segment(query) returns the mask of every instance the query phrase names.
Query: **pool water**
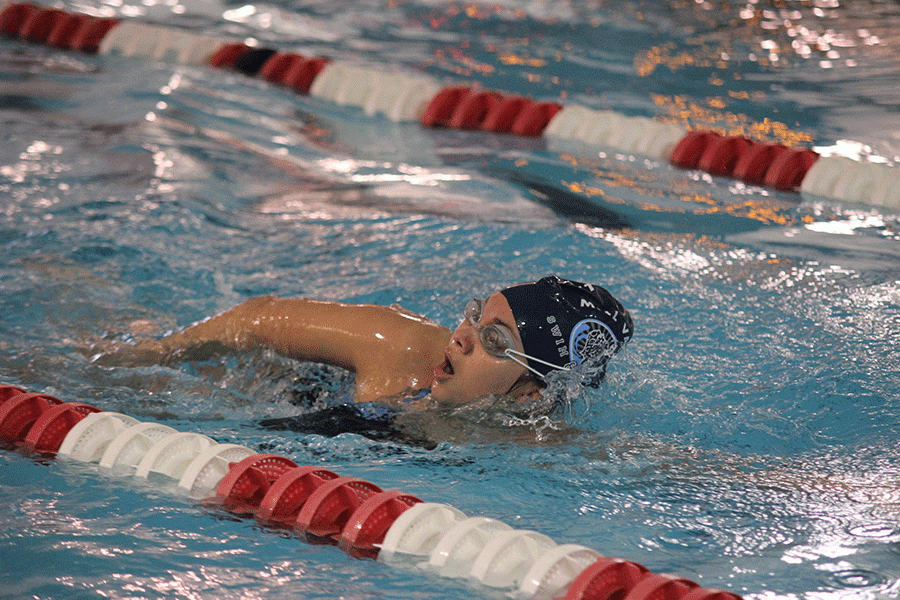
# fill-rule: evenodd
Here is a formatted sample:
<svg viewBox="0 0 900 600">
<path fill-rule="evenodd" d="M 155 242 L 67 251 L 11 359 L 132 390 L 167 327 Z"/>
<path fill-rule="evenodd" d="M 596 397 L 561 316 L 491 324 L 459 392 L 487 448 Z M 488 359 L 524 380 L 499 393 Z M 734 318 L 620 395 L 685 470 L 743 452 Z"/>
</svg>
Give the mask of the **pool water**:
<svg viewBox="0 0 900 600">
<path fill-rule="evenodd" d="M 289 457 L 510 524 L 753 598 L 888 598 L 900 595 L 900 434 L 900 219 L 889 211 L 745 185 L 634 156 L 537 140 L 394 124 L 229 71 L 119 57 L 94 57 L 0 39 L 0 253 L 0 381 Z M 153 21 L 314 55 L 367 62 L 534 97 L 652 117 L 893 164 L 900 161 L 896 3 L 869 0 L 723 4 L 703 1 L 458 3 L 410 1 L 230 3 L 225 2 L 59 2 L 67 10 Z M 401 305 L 454 327 L 468 298 L 552 273 L 605 285 L 632 311 L 637 334 L 598 390 L 558 387 L 566 402 L 548 417 L 528 419 L 491 403 L 430 415 L 434 449 L 346 434 L 333 437 L 266 429 L 261 422 L 348 401 L 353 378 L 341 371 L 256 352 L 149 367 L 106 366 L 92 360 L 91 344 L 182 327 L 260 293 Z M 462 580 L 352 558 L 331 546 L 316 546 L 153 487 L 66 460 L 46 461 L 3 450 L 0 464 L 0 598 L 502 598 L 505 594 Z"/>
</svg>

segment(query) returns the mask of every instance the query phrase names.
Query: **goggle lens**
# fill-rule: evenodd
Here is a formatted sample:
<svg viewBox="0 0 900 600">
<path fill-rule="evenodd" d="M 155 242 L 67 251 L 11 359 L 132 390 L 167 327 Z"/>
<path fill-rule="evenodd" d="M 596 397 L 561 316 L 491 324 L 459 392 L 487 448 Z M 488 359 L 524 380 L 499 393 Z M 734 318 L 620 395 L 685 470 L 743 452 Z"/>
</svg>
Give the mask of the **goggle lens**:
<svg viewBox="0 0 900 600">
<path fill-rule="evenodd" d="M 481 329 L 480 334 L 480 339 L 481 343 L 487 352 L 496 357 L 505 357 L 508 350 L 514 346 L 514 340 L 512 340 L 510 332 L 504 327 L 496 325 L 490 325 Z"/>
<path fill-rule="evenodd" d="M 507 351 L 515 348 L 515 340 L 510 331 L 505 326 L 494 324 L 484 326 L 480 324 L 484 301 L 476 298 L 469 301 L 466 306 L 464 314 L 467 322 L 479 332 L 479 341 L 487 353 L 498 358 L 508 358 Z"/>
<path fill-rule="evenodd" d="M 464 316 L 467 322 L 474 327 L 477 327 L 481 318 L 483 306 L 483 300 L 475 298 L 467 302 L 464 312 Z"/>
</svg>

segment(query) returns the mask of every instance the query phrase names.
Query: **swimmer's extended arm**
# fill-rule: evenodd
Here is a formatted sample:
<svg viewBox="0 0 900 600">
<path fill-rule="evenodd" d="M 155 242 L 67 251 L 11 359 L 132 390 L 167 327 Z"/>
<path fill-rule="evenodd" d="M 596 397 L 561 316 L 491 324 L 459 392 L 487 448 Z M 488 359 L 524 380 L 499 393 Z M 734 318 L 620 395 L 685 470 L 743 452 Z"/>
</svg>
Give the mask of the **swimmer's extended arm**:
<svg viewBox="0 0 900 600">
<path fill-rule="evenodd" d="M 93 362 L 104 365 L 133 366 L 165 362 L 178 357 L 190 359 L 205 358 L 223 348 L 238 350 L 265 348 L 296 360 L 321 362 L 345 368 L 356 373 L 356 400 L 365 401 L 396 397 L 431 386 L 434 366 L 442 362 L 450 334 L 448 329 L 398 307 L 320 302 L 302 299 L 281 299 L 273 297 L 261 297 L 249 300 L 225 312 L 159 339 L 144 338 L 133 343 L 97 344 L 87 349 Z"/>
<path fill-rule="evenodd" d="M 209 318 L 159 340 L 166 354 L 177 355 L 191 349 L 211 344 L 217 344 L 235 350 L 245 350 L 257 348 L 270 348 L 283 355 L 298 359 L 332 363 L 347 368 L 352 365 L 352 358 L 347 355 L 347 344 L 342 343 L 342 338 L 351 339 L 352 335 L 346 330 L 354 326 L 341 317 L 339 306 L 300 299 L 280 299 L 272 297 L 260 297 L 248 300 L 218 315 Z"/>
<path fill-rule="evenodd" d="M 445 329 L 423 318 L 398 308 L 373 305 L 357 305 L 292 298 L 282 299 L 270 296 L 251 299 L 225 312 L 163 338 L 160 343 L 168 356 L 213 342 L 237 350 L 269 348 L 285 356 L 301 360 L 327 363 L 355 371 L 386 361 L 398 360 L 403 353 L 412 354 L 433 353 L 433 349 L 447 333 Z"/>
</svg>

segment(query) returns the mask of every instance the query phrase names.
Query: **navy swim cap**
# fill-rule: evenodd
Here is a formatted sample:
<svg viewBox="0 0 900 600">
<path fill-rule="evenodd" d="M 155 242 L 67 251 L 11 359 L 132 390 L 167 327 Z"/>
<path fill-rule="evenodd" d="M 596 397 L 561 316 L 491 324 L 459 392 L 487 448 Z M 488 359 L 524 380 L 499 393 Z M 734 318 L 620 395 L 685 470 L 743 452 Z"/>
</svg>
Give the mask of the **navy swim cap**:
<svg viewBox="0 0 900 600">
<path fill-rule="evenodd" d="M 632 338 L 633 326 L 631 315 L 607 290 L 601 287 L 550 276 L 535 282 L 513 286 L 501 291 L 512 310 L 526 354 L 555 365 L 562 369 L 570 368 L 599 357 L 596 382 L 602 379 L 608 359 L 622 348 Z M 535 361 L 529 361 L 529 365 L 544 375 L 555 369 Z"/>
</svg>

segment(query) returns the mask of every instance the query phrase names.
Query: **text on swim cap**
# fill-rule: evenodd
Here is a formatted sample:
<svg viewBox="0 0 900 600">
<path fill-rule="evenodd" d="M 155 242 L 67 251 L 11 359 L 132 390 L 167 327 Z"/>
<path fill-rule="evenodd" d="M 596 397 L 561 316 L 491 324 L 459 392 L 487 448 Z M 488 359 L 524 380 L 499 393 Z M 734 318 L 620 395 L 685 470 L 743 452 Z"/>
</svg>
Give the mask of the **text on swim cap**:
<svg viewBox="0 0 900 600">
<path fill-rule="evenodd" d="M 551 336 L 552 335 L 560 357 L 566 357 L 569 355 L 569 351 L 567 342 L 559 324 L 556 324 L 556 317 L 551 315 L 547 317 L 547 323 L 554 326 L 550 329 Z"/>
</svg>

